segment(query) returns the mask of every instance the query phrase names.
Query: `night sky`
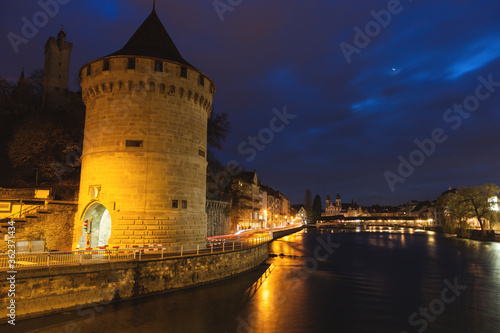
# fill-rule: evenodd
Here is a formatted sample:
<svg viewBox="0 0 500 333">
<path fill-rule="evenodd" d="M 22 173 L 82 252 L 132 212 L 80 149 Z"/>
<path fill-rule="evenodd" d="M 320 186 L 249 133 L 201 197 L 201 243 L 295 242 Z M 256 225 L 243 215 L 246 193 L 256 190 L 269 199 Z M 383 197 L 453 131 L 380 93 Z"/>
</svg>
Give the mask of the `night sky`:
<svg viewBox="0 0 500 333">
<path fill-rule="evenodd" d="M 500 184 L 499 124 L 500 116 L 500 1 L 482 0 L 402 0 L 398 6 L 398 1 L 256 0 L 230 1 L 238 6 L 216 10 L 211 0 L 157 0 L 158 14 L 184 58 L 209 76 L 217 86 L 213 110 L 229 114 L 232 130 L 218 157 L 224 164 L 233 159 L 250 171 L 255 169 L 262 181 L 289 196 L 293 203 L 302 203 L 306 187 L 323 197 L 340 193 L 345 202 L 354 198 L 361 205 L 382 204 L 401 204 L 411 200 L 432 200 L 449 187 L 480 185 L 489 182 Z M 55 36 L 63 23 L 68 41 L 74 42 L 70 78 L 70 89 L 78 90 L 77 72 L 85 63 L 119 50 L 151 12 L 152 0 L 63 0 L 57 13 L 25 44 L 20 44 L 17 55 L 7 37 L 9 31 L 22 36 L 23 16 L 30 21 L 41 8 L 36 0 L 3 1 L 0 5 L 1 55 L 0 75 L 16 81 L 24 65 L 26 74 L 43 67 L 45 43 L 49 36 Z M 249 136 L 256 137 L 258 149 L 252 148 Z M 283 118 L 284 107 L 289 118 L 274 120 L 277 113 Z M 418 166 L 400 166 L 402 159 Z M 421 141 L 424 148 L 419 148 L 415 140 Z"/>
</svg>

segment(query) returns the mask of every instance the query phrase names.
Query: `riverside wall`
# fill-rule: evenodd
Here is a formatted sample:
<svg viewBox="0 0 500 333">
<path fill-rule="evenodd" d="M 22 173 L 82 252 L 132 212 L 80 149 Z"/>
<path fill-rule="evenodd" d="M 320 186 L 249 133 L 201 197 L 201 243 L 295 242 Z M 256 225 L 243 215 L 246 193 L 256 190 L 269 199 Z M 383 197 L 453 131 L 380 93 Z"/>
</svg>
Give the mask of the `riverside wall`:
<svg viewBox="0 0 500 333">
<path fill-rule="evenodd" d="M 14 286 L 15 292 L 15 320 L 22 319 L 66 311 L 77 310 L 96 305 L 104 305 L 115 301 L 131 299 L 166 292 L 171 290 L 199 285 L 227 278 L 252 269 L 264 262 L 268 256 L 268 243 L 250 248 L 237 251 L 176 258 L 136 261 L 113 262 L 97 264 L 64 266 L 51 266 L 46 268 L 27 270 L 19 269 L 15 275 L 15 283 L 13 287 L 7 280 L 7 272 L 0 272 L 1 279 L 0 284 L 1 308 L 6 309 L 11 303 L 9 292 Z M 0 323 L 8 322 L 9 318 L 4 315 L 0 318 Z"/>
<path fill-rule="evenodd" d="M 293 228 L 289 228 L 282 230 L 277 230 L 273 231 L 273 238 L 274 240 L 280 238 L 297 232 L 303 229 L 304 227 L 305 226 L 300 226 L 298 227 Z"/>
</svg>

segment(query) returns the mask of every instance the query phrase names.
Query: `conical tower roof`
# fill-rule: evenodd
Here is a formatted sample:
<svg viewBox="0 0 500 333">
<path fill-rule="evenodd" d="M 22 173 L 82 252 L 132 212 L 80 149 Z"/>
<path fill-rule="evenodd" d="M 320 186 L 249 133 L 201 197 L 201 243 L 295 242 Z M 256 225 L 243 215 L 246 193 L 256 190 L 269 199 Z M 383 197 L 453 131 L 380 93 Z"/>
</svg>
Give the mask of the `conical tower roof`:
<svg viewBox="0 0 500 333">
<path fill-rule="evenodd" d="M 153 10 L 147 19 L 142 24 L 122 49 L 108 56 L 118 56 L 122 55 L 129 56 L 141 56 L 158 58 L 175 62 L 195 68 L 183 58 L 160 20 L 153 7 Z"/>
</svg>

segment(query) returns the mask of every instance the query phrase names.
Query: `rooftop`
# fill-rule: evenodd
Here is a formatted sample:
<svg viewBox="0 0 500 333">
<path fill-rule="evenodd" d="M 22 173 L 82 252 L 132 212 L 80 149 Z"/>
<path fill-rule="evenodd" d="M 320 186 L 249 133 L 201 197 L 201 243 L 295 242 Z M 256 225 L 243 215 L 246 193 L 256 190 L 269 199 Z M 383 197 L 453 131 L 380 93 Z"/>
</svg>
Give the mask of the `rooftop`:
<svg viewBox="0 0 500 333">
<path fill-rule="evenodd" d="M 121 55 L 128 56 L 141 56 L 158 58 L 176 62 L 190 67 L 195 68 L 183 58 L 159 18 L 154 8 L 153 10 L 147 19 L 142 24 L 122 49 L 107 56 L 117 56 Z"/>
</svg>

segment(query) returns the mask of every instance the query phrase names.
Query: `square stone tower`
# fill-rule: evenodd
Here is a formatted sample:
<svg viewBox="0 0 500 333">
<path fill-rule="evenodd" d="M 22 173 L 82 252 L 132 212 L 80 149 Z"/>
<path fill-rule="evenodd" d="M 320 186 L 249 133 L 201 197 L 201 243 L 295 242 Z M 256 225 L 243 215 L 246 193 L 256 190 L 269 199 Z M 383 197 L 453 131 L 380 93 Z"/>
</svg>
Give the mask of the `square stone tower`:
<svg viewBox="0 0 500 333">
<path fill-rule="evenodd" d="M 51 36 L 46 43 L 45 48 L 45 57 L 44 74 L 42 88 L 42 106 L 54 109 L 64 109 L 68 107 L 68 85 L 70 65 L 70 58 L 73 44 L 66 41 L 66 34 L 61 26 L 61 30 L 58 34 L 57 39 Z"/>
<path fill-rule="evenodd" d="M 211 111 L 215 86 L 211 80 L 182 57 L 154 10 L 122 49 L 114 53 L 86 64 L 80 71 L 83 100 L 86 105 L 86 115 L 78 212 L 76 216 L 73 248 L 118 247 L 147 244 L 167 244 L 171 245 L 190 244 L 204 244 L 206 240 L 207 220 L 205 211 L 206 191 L 206 175 L 207 121 Z"/>
</svg>

